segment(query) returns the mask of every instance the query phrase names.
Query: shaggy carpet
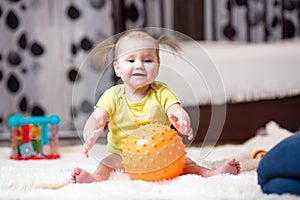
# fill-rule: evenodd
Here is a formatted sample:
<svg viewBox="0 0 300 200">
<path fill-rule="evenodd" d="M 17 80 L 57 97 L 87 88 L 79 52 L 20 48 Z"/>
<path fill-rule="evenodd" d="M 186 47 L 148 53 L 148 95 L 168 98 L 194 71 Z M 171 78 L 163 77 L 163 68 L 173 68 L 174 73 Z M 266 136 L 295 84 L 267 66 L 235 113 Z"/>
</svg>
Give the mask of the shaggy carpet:
<svg viewBox="0 0 300 200">
<path fill-rule="evenodd" d="M 257 178 L 256 169 L 260 159 L 251 159 L 252 153 L 258 149 L 263 149 L 267 151 L 279 142 L 292 134 L 287 130 L 283 129 L 274 122 L 270 122 L 265 126 L 267 135 L 258 135 L 241 144 L 235 145 L 230 144 L 215 146 L 191 147 L 187 149 L 187 155 L 199 164 L 206 167 L 213 168 L 218 167 L 223 161 L 234 157 L 240 160 L 242 173 L 237 176 L 226 174 L 205 178 L 195 175 L 187 175 L 181 176 L 172 180 L 156 182 L 132 181 L 124 174 L 120 172 L 112 173 L 110 179 L 104 182 L 85 184 L 73 184 L 69 183 L 71 171 L 75 167 L 80 167 L 92 172 L 96 168 L 98 161 L 94 155 L 89 158 L 84 158 L 81 145 L 62 147 L 60 149 L 61 158 L 56 160 L 22 161 L 9 160 L 10 149 L 6 147 L 0 148 L 0 199 L 99 199 L 181 199 L 232 199 L 253 199 L 257 200 L 264 199 L 269 200 L 285 199 L 283 200 L 296 199 L 300 199 L 299 197 L 288 194 L 280 195 L 268 195 L 263 193 L 257 183 Z M 105 145 L 97 144 L 92 152 L 100 158 L 106 155 L 106 149 Z"/>
</svg>

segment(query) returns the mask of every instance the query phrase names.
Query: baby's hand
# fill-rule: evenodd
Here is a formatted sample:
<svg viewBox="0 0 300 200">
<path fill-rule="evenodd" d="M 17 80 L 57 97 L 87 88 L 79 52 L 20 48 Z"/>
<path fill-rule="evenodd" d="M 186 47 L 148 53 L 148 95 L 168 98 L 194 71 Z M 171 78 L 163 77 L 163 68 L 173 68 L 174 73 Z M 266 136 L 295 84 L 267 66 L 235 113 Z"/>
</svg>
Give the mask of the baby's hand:
<svg viewBox="0 0 300 200">
<path fill-rule="evenodd" d="M 173 125 L 181 134 L 186 135 L 187 135 L 189 140 L 192 140 L 193 138 L 193 131 L 191 127 L 190 126 L 190 125 L 187 120 L 181 119 L 176 116 L 172 114 L 170 115 L 170 119 Z"/>
<path fill-rule="evenodd" d="M 83 148 L 83 153 L 87 158 L 89 157 L 88 153 L 91 148 L 93 147 L 97 140 L 101 133 L 102 134 L 104 130 L 104 127 L 101 127 L 101 128 L 94 130 L 91 134 L 87 134 L 84 136 L 84 140 L 85 142 Z"/>
</svg>

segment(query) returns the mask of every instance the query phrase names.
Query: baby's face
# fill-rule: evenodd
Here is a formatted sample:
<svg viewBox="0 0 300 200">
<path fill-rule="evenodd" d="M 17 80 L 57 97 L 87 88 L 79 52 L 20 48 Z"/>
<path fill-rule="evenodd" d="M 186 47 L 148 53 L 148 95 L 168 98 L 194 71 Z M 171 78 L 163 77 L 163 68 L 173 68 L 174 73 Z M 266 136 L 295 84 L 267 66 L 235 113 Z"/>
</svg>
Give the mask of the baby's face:
<svg viewBox="0 0 300 200">
<path fill-rule="evenodd" d="M 116 75 L 120 77 L 125 85 L 133 89 L 139 89 L 147 86 L 155 80 L 158 74 L 159 66 L 157 50 L 157 46 L 154 41 L 148 40 L 136 39 L 132 38 L 128 39 L 122 41 L 119 45 L 117 54 L 118 56 L 114 64 Z"/>
</svg>

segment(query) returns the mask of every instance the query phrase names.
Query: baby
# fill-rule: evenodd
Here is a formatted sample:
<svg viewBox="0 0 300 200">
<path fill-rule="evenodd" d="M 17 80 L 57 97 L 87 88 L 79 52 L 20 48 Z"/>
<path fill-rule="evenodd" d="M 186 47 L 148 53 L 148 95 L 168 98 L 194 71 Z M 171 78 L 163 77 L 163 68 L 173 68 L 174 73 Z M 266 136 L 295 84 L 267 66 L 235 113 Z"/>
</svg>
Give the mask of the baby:
<svg viewBox="0 0 300 200">
<path fill-rule="evenodd" d="M 138 31 L 132 31 L 125 34 L 118 40 L 116 44 L 111 44 L 105 41 L 98 44 L 96 47 L 98 51 L 102 56 L 106 57 L 111 50 L 115 48 L 115 53 L 113 65 L 115 73 L 121 79 L 123 83 L 112 87 L 106 91 L 100 98 L 93 112 L 86 122 L 83 133 L 84 141 L 83 153 L 87 158 L 89 151 L 93 146 L 101 133 L 103 133 L 105 125 L 109 121 L 108 126 L 109 132 L 107 136 L 109 153 L 99 164 L 96 170 L 92 173 L 76 167 L 71 175 L 71 183 L 86 183 L 103 181 L 109 179 L 110 173 L 116 170 L 123 170 L 121 153 L 124 142 L 128 134 L 140 126 L 151 123 L 159 123 L 169 126 L 173 125 L 182 135 L 187 135 L 189 140 L 192 140 L 193 134 L 188 113 L 184 110 L 174 93 L 165 84 L 154 80 L 158 75 L 160 66 L 159 45 L 166 45 L 176 52 L 179 52 L 180 47 L 177 39 L 170 35 L 162 35 L 157 41 L 147 33 Z M 240 163 L 235 159 L 231 159 L 225 162 L 217 169 L 208 169 L 198 165 L 189 158 L 186 158 L 185 166 L 183 170 L 182 174 L 196 174 L 206 178 L 221 173 L 227 173 L 236 175 L 240 173 Z"/>
</svg>

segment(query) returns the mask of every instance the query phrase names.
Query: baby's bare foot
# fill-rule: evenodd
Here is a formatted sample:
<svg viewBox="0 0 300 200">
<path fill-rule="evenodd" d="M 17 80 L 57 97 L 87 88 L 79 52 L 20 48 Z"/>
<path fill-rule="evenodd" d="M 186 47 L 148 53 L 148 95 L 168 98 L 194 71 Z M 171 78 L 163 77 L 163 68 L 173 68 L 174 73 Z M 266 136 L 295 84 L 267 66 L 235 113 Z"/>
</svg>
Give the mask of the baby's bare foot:
<svg viewBox="0 0 300 200">
<path fill-rule="evenodd" d="M 220 166 L 218 170 L 219 173 L 226 173 L 236 175 L 240 173 L 240 165 L 239 161 L 235 159 L 232 159 L 227 161 Z"/>
<path fill-rule="evenodd" d="M 96 182 L 96 179 L 93 174 L 90 173 L 80 168 L 76 168 L 73 171 L 72 175 L 71 173 L 71 182 L 74 183 L 87 183 Z"/>
</svg>

